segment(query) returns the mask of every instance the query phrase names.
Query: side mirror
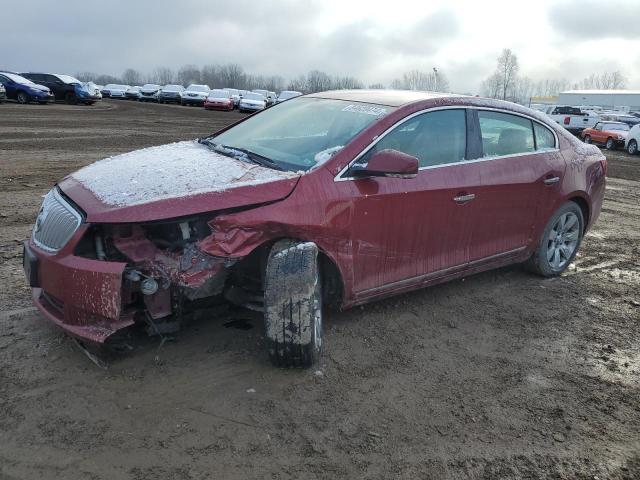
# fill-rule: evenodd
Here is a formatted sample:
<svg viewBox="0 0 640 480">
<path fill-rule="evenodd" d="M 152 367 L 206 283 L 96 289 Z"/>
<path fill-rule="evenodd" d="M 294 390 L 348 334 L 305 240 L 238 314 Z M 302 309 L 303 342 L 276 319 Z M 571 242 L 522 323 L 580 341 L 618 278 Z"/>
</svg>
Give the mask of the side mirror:
<svg viewBox="0 0 640 480">
<path fill-rule="evenodd" d="M 418 173 L 419 164 L 417 158 L 402 152 L 391 149 L 385 149 L 373 154 L 366 165 L 353 165 L 349 171 L 350 176 L 357 178 L 374 177 L 414 178 Z"/>
</svg>

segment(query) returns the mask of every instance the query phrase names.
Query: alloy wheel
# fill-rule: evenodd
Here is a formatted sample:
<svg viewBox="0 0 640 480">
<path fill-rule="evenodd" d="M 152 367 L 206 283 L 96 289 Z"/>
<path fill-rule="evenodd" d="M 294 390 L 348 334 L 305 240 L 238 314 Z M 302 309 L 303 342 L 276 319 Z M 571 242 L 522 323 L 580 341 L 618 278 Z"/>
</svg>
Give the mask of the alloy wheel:
<svg viewBox="0 0 640 480">
<path fill-rule="evenodd" d="M 628 145 L 627 150 L 629 154 L 634 155 L 638 153 L 638 146 L 636 141 L 635 140 L 631 140 Z"/>
<path fill-rule="evenodd" d="M 577 247 L 580 235 L 580 222 L 577 216 L 571 212 L 567 212 L 560 216 L 549 233 L 547 240 L 547 259 L 551 267 L 556 270 L 562 269 L 572 257 Z"/>
</svg>

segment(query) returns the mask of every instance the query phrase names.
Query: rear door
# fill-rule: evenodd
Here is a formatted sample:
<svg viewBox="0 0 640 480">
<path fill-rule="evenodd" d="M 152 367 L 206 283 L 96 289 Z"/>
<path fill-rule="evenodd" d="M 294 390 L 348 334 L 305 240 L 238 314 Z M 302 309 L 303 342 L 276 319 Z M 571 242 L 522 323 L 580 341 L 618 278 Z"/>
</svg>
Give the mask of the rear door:
<svg viewBox="0 0 640 480">
<path fill-rule="evenodd" d="M 527 117 L 500 111 L 480 109 L 476 111 L 483 153 L 482 159 L 470 166 L 479 178 L 478 184 L 471 187 L 468 192 L 474 195 L 470 216 L 471 236 L 469 255 L 469 262 L 492 261 L 519 255 L 530 244 L 541 204 L 556 192 L 565 168 L 565 162 L 556 146 L 556 136 L 547 128 Z M 538 132 L 538 146 L 534 132 Z"/>
<path fill-rule="evenodd" d="M 468 208 L 454 200 L 467 186 L 475 184 L 479 179 L 466 177 L 463 163 L 467 155 L 466 110 L 461 108 L 426 112 L 408 119 L 385 135 L 355 163 L 366 163 L 372 154 L 383 149 L 393 149 L 418 157 L 420 168 L 417 178 L 407 179 L 380 177 L 350 179 L 347 171 L 345 179 L 337 184 L 353 202 L 352 235 L 354 289 L 357 296 L 367 296 L 383 290 L 393 291 L 426 281 L 432 276 L 443 275 L 450 270 L 464 268 L 468 260 L 469 231 L 468 226 Z"/>
</svg>

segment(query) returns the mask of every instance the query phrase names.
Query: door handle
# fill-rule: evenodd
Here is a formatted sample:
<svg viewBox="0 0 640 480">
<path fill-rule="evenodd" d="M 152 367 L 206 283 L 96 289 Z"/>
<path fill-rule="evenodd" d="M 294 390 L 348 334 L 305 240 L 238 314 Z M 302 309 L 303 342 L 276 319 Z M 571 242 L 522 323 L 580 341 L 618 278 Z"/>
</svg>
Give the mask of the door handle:
<svg viewBox="0 0 640 480">
<path fill-rule="evenodd" d="M 475 199 L 475 194 L 462 194 L 453 198 L 454 201 L 459 204 L 463 204 Z"/>
<path fill-rule="evenodd" d="M 545 185 L 552 185 L 557 183 L 560 181 L 560 177 L 556 176 L 554 177 L 550 177 L 545 179 L 544 182 Z"/>
</svg>

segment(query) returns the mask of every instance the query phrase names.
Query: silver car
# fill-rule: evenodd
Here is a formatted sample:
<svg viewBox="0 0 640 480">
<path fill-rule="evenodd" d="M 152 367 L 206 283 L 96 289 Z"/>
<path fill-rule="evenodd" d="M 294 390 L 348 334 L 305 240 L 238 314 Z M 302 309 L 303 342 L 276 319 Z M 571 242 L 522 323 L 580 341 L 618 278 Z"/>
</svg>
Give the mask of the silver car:
<svg viewBox="0 0 640 480">
<path fill-rule="evenodd" d="M 161 88 L 161 86 L 156 84 L 146 84 L 141 87 L 139 92 L 138 101 L 150 101 L 154 102 L 158 100 L 158 96 Z"/>
<path fill-rule="evenodd" d="M 187 88 L 183 93 L 181 100 L 181 105 L 195 105 L 202 106 L 204 103 L 211 89 L 208 85 L 191 84 Z"/>
</svg>

